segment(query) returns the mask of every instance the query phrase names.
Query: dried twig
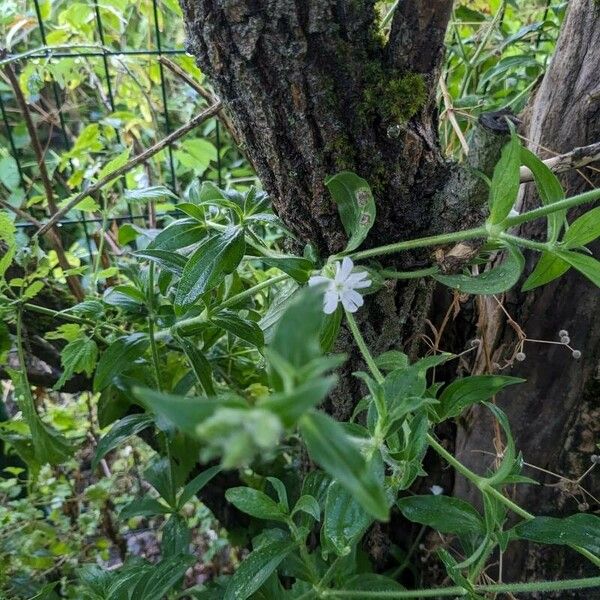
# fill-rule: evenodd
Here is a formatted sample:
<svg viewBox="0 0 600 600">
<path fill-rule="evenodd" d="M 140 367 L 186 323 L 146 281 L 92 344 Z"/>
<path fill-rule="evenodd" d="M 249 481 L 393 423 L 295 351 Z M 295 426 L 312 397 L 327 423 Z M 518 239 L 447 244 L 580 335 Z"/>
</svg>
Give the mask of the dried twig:
<svg viewBox="0 0 600 600">
<path fill-rule="evenodd" d="M 195 128 L 207 119 L 218 113 L 221 108 L 221 103 L 219 99 L 216 103 L 197 115 L 184 125 L 167 136 L 159 142 L 133 158 L 124 165 L 99 180 L 88 188 L 82 191 L 73 198 L 44 224 L 36 233 L 36 235 L 42 235 L 57 223 L 62 217 L 86 198 L 129 171 L 150 158 L 175 141 Z"/>
<path fill-rule="evenodd" d="M 589 165 L 600 160 L 600 142 L 586 146 L 576 148 L 567 153 L 550 158 L 543 161 L 554 173 L 560 173 L 579 168 Z M 522 183 L 533 181 L 533 175 L 528 168 L 522 166 L 520 174 Z"/>
<path fill-rule="evenodd" d="M 454 131 L 459 140 L 465 156 L 469 154 L 469 146 L 456 118 L 453 104 L 443 76 L 441 76 L 439 82 L 440 88 L 445 108 L 445 112 Z"/>
<path fill-rule="evenodd" d="M 197 92 L 202 97 L 211 103 L 216 103 L 216 96 L 209 90 L 197 82 L 182 68 L 177 63 L 162 55 L 159 60 L 164 66 L 178 76 Z M 231 119 L 223 107 L 219 112 L 219 119 L 238 147 L 242 146 L 240 134 L 236 129 Z"/>
<path fill-rule="evenodd" d="M 55 201 L 52 185 L 46 166 L 44 158 L 44 152 L 40 143 L 31 115 L 29 108 L 21 89 L 16 75 L 11 64 L 5 64 L 3 70 L 10 83 L 30 138 L 33 151 L 35 155 L 50 214 L 54 217 L 59 211 Z M 59 233 L 54 230 L 49 239 L 56 253 L 59 265 L 65 274 L 71 268 L 65 253 Z M 80 302 L 85 296 L 85 292 L 79 279 L 72 275 L 66 275 L 67 282 L 75 298 Z M 5 50 L 0 50 L 0 57 L 5 56 Z"/>
</svg>

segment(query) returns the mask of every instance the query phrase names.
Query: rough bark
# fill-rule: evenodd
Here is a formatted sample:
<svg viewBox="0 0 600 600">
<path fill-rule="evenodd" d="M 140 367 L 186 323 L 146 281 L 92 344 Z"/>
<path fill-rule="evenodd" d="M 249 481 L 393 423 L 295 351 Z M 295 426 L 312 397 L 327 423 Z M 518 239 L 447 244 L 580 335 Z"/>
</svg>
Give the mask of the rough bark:
<svg viewBox="0 0 600 600">
<path fill-rule="evenodd" d="M 582 358 L 578 363 L 564 347 L 535 344 L 526 344 L 526 361 L 515 365 L 509 374 L 524 377 L 528 381 L 498 399 L 500 405 L 508 414 L 518 446 L 527 462 L 575 481 L 591 465 L 590 456 L 596 453 L 600 430 L 600 322 L 598 318 L 598 290 L 576 272 L 570 272 L 558 281 L 526 295 L 515 292 L 507 296 L 505 306 L 530 338 L 556 341 L 561 328 L 569 331 L 572 346 L 582 351 Z M 572 0 L 553 61 L 530 107 L 527 136 L 531 149 L 545 157 L 552 156 L 545 149 L 562 154 L 575 147 L 597 142 L 600 138 L 600 107 L 598 66 L 600 62 L 600 15 L 595 0 Z M 591 566 L 577 555 L 558 546 L 514 545 L 504 559 L 505 580 L 525 580 L 581 575 Z M 579 510 L 594 512 L 600 507 L 575 484 L 527 467 L 525 473 L 541 482 L 543 486 L 519 486 L 515 497 L 535 514 L 571 514 Z M 474 410 L 457 435 L 457 457 L 481 473 L 491 461 L 482 458 L 481 450 L 492 451 L 493 429 L 484 411 Z M 489 343 L 493 344 L 493 360 L 506 356 L 515 346 L 515 333 L 503 320 L 494 301 L 488 301 L 487 308 Z M 569 196 L 600 185 L 599 171 L 586 168 L 560 177 Z M 597 497 L 600 486 L 600 470 L 595 469 L 580 484 Z M 523 229 L 522 234 L 540 239 L 545 237 L 545 222 L 539 221 Z M 523 209 L 540 204 L 535 189 L 529 183 L 522 198 Z M 476 500 L 479 494 L 459 478 L 456 483 L 456 493 Z M 561 591 L 560 598 L 573 597 L 589 598 L 589 591 L 572 597 Z M 528 272 L 534 266 L 536 254 L 528 256 Z M 590 208 L 583 207 L 572 213 L 571 218 Z"/>
</svg>

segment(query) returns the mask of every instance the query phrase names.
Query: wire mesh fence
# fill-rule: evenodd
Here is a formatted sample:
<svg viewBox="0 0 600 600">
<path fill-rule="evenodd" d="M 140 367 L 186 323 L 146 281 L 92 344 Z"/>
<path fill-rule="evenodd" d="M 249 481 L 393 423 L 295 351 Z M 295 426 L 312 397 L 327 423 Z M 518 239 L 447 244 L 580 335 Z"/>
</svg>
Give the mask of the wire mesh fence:
<svg viewBox="0 0 600 600">
<path fill-rule="evenodd" d="M 183 46 L 183 28 L 176 4 L 169 0 L 143 0 L 137 3 L 121 0 L 76 2 L 39 0 L 7 0 L 14 8 L 12 18 L 4 21 L 4 41 L 0 45 L 6 47 L 0 65 L 14 70 L 26 92 L 53 181 L 66 197 L 90 185 L 101 166 L 127 147 L 135 154 L 173 132 L 181 123 L 185 122 L 207 102 L 184 81 L 164 67 L 161 57 L 170 57 L 201 81 L 201 76 Z M 124 198 L 126 188 L 138 186 L 140 180 L 161 184 L 178 195 L 194 181 L 210 179 L 222 187 L 228 177 L 251 177 L 216 118 L 210 118 L 198 133 L 190 134 L 183 143 L 186 147 L 170 144 L 137 174 L 121 177 L 115 189 Z M 13 186 L 7 185 L 8 176 L 0 177 L 0 197 L 13 206 L 26 207 L 43 216 L 38 196 L 38 175 L 14 92 L 3 78 L 0 82 L 0 138 L 4 143 L 0 159 L 10 160 L 15 172 Z M 70 211 L 59 223 L 60 228 L 77 228 L 91 265 L 99 229 L 108 224 L 100 210 Z M 109 225 L 127 222 L 154 225 L 157 218 L 171 213 L 168 202 L 156 215 L 154 206 L 142 207 L 120 200 L 118 210 L 111 210 Z M 87 152 L 97 158 L 94 165 L 77 150 L 90 125 L 110 123 L 114 135 L 102 150 L 91 143 Z M 17 217 L 16 226 L 23 230 L 35 226 L 32 222 Z M 193 163 L 198 158 L 202 169 Z"/>
</svg>

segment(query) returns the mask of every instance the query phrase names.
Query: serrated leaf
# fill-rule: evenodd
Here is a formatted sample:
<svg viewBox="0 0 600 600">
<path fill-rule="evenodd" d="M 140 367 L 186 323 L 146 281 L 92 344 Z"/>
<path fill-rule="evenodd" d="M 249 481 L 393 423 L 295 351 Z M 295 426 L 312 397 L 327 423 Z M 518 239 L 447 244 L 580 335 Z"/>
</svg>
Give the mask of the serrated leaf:
<svg viewBox="0 0 600 600">
<path fill-rule="evenodd" d="M 367 512 L 379 520 L 386 521 L 389 517 L 389 513 L 387 501 L 383 487 L 357 447 L 349 438 L 344 429 L 340 424 L 324 413 L 313 411 L 301 417 L 299 423 L 301 433 L 311 458 L 348 490 Z"/>
<path fill-rule="evenodd" d="M 515 132 L 513 130 L 510 141 L 504 147 L 502 151 L 501 156 L 494 170 L 491 185 L 489 197 L 490 213 L 489 222 L 492 224 L 497 224 L 503 221 L 509 214 L 517 199 L 520 183 L 520 175 L 521 145 Z"/>
<path fill-rule="evenodd" d="M 102 167 L 98 174 L 98 179 L 101 179 L 117 170 L 127 163 L 129 156 L 130 152 L 129 148 L 127 148 L 113 159 L 112 159 Z"/>
<path fill-rule="evenodd" d="M 190 258 L 184 269 L 176 294 L 175 302 L 176 306 L 187 306 L 196 301 L 200 295 L 215 287 L 222 281 L 226 274 L 233 272 L 239 264 L 244 254 L 245 248 L 244 232 L 241 228 L 231 226 L 221 234 L 213 236 L 202 243 Z"/>
<path fill-rule="evenodd" d="M 376 215 L 376 209 L 374 199 L 368 182 L 351 172 L 344 171 L 328 179 L 326 185 L 338 207 L 341 220 L 349 239 L 345 250 L 349 252 L 358 248 L 365 239 L 374 223 Z"/>
<path fill-rule="evenodd" d="M 16 227 L 6 213 L 0 212 L 0 240 L 4 242 L 6 246 L 6 249 L 0 258 L 0 277 L 2 277 L 12 262 L 16 248 L 15 237 Z"/>
<path fill-rule="evenodd" d="M 525 261 L 521 252 L 516 246 L 508 245 L 506 256 L 501 264 L 479 275 L 473 276 L 465 274 L 453 275 L 433 275 L 434 279 L 445 285 L 464 293 L 479 295 L 489 295 L 502 293 L 514 287 L 518 282 L 525 265 Z"/>
<path fill-rule="evenodd" d="M 94 340 L 87 337 L 79 337 L 66 345 L 61 352 L 61 363 L 63 368 L 63 372 L 60 378 L 53 388 L 59 390 L 74 374 L 85 372 L 89 378 L 92 373 L 97 361 L 98 348 Z"/>
</svg>

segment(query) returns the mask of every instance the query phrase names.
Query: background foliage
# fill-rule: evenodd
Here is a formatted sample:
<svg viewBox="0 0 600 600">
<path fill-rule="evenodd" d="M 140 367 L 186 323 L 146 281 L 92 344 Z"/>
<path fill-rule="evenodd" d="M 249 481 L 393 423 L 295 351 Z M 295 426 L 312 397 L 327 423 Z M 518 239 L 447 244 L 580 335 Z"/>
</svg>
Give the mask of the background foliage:
<svg viewBox="0 0 600 600">
<path fill-rule="evenodd" d="M 299 467 L 298 438 L 290 436 L 282 452 L 274 448 L 283 430 L 301 418 L 281 408 L 291 393 L 297 405 L 323 398 L 333 381 L 325 373 L 337 364 L 335 357 L 319 362 L 320 348 L 328 349 L 342 315 L 325 325 L 314 315 L 288 313 L 289 331 L 274 328 L 298 283 L 306 282 L 314 258 L 308 250 L 304 260 L 270 256 L 284 251 L 285 230 L 271 213 L 251 169 L 224 126 L 211 119 L 68 214 L 60 233 L 71 270 L 60 268 L 55 249 L 31 241 L 31 224 L 4 210 L 0 230 L 5 241 L 11 237 L 17 273 L 8 272 L 0 345 L 6 378 L 3 384 L 4 417 L 0 519 L 0 591 L 9 598 L 52 597 L 59 589 L 65 598 L 103 598 L 133 572 L 129 593 L 159 598 L 184 577 L 188 595 L 197 582 L 225 577 L 241 557 L 228 546 L 208 510 L 180 485 L 193 466 L 185 462 L 193 453 L 177 429 L 186 429 L 185 416 L 167 411 L 161 389 L 179 396 L 189 393 L 219 396 L 219 407 L 193 433 L 203 462 L 219 460 L 223 468 L 241 467 L 244 486 L 228 491 L 228 501 L 255 518 L 284 523 L 294 540 L 324 513 L 321 544 L 326 554 L 338 558 L 337 584 L 353 570 L 342 565 L 349 552 L 356 561 L 356 544 L 371 521 L 362 510 L 381 517 L 381 498 L 364 472 L 332 472 L 340 461 L 359 466 L 363 460 L 341 445 L 338 454 L 324 459 L 320 430 L 330 442 L 344 433 L 322 413 L 310 413 L 299 421 L 302 437 L 329 475 L 318 472 L 298 491 L 289 474 Z M 198 85 L 206 82 L 185 52 L 179 7 L 172 1 L 6 2 L 0 7 L 0 36 L 18 75 L 20 88 L 29 103 L 58 204 L 191 119 L 208 101 L 158 60 L 163 53 L 186 70 Z M 521 111 L 551 56 L 566 3 L 539 1 L 459 1 L 448 34 L 448 50 L 440 96 L 440 134 L 448 155 L 463 158 L 463 144 L 480 112 L 505 108 Z M 49 206 L 29 135 L 8 79 L 0 78 L 3 124 L 0 130 L 0 200 L 42 221 Z M 26 332 L 60 344 L 64 377 L 55 386 L 37 387 L 28 414 L 29 389 L 14 372 L 20 323 Z M 238 584 L 293 550 L 288 537 L 253 526 L 235 541 L 269 549 L 235 572 Z M 409 519 L 452 535 L 467 527 L 474 540 L 488 524 L 457 500 L 443 509 L 456 513 L 459 527 L 433 521 L 405 497 L 399 508 Z M 68 295 L 65 275 L 79 277 L 88 297 L 64 318 L 13 309 L 16 299 L 40 306 L 48 296 Z M 160 417 L 153 448 L 132 435 L 151 426 L 138 411 L 129 416 L 131 383 L 156 390 L 133 400 Z M 285 356 L 299 321 L 313 324 L 315 346 L 303 356 Z M 397 459 L 411 466 L 394 486 L 404 490 L 419 474 L 422 447 L 397 448 Z M 398 548 L 398 566 L 391 575 L 421 579 L 408 551 Z M 94 381 L 92 391 L 65 393 L 60 387 L 75 374 Z M 135 556 L 151 560 L 173 577 L 147 584 L 150 571 Z M 172 252 L 202 244 L 197 260 L 177 262 Z M 451 554 L 441 556 L 456 585 L 464 585 Z M 116 566 L 125 563 L 112 578 L 88 565 Z M 380 3 L 383 34 L 393 2 Z M 317 563 L 318 579 L 334 579 L 324 564 Z M 184 317 L 173 340 L 163 333 Z M 205 255 L 217 256 L 218 269 L 202 263 Z M 306 568 L 290 558 L 287 574 Z M 405 358 L 387 356 L 392 372 Z M 182 558 L 191 539 L 196 559 Z M 30 443 L 29 432 L 37 430 L 43 444 Z M 299 582 L 292 598 L 310 591 Z M 158 341 L 158 349 L 147 344 L 147 332 Z M 365 497 L 358 507 L 348 491 Z M 326 493 L 331 474 L 340 479 Z M 415 377 L 435 364 L 416 367 Z M 477 550 L 467 538 L 464 552 Z M 281 592 L 273 579 L 271 597 Z M 145 548 L 137 541 L 147 533 Z M 189 310 L 190 300 L 203 302 Z"/>
</svg>

